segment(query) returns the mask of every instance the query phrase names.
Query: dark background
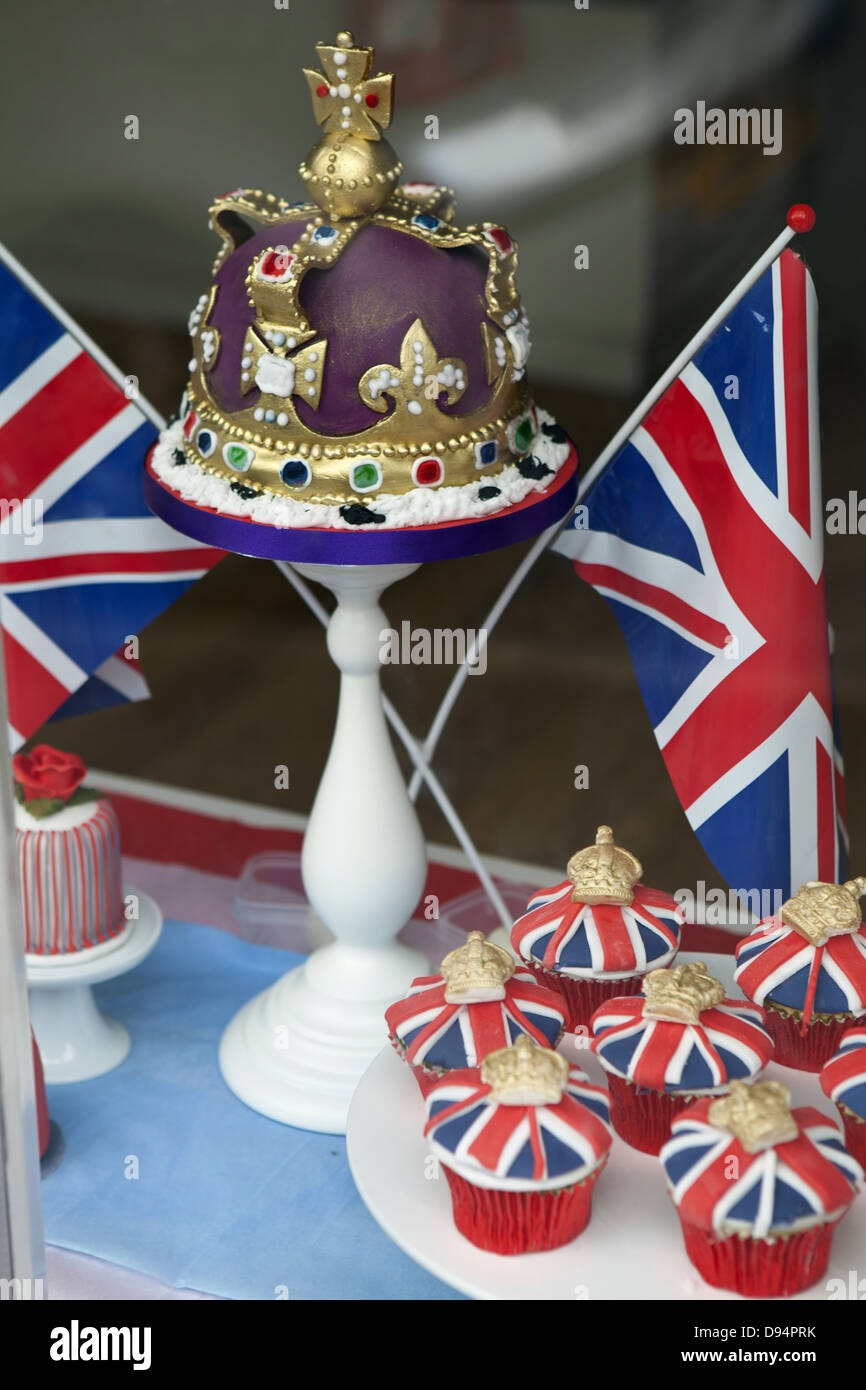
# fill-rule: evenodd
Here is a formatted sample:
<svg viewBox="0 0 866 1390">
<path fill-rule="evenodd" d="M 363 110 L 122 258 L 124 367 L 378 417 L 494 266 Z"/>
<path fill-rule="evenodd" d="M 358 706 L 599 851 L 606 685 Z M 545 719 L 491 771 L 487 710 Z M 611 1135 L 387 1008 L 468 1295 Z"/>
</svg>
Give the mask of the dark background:
<svg viewBox="0 0 866 1390">
<path fill-rule="evenodd" d="M 273 5 L 272 0 L 149 0 L 149 4 L 45 1 L 3 16 L 1 240 L 46 284 L 162 412 L 172 414 L 184 387 L 187 313 L 206 283 L 216 242 L 205 226 L 208 201 L 238 183 L 299 197 L 296 166 L 316 137 L 301 65 L 315 65 L 313 43 L 348 25 L 360 42 L 376 43 L 376 67 L 397 72 L 396 115 L 389 136 L 412 177 L 446 179 L 458 189 L 458 220 L 503 219 L 520 241 L 520 284 L 534 327 L 530 375 L 536 399 L 559 416 L 587 467 L 652 381 L 780 230 L 790 202 L 810 201 L 819 213 L 816 229 L 801 242 L 819 297 L 825 497 L 860 486 L 862 449 L 864 6 L 820 0 L 729 0 L 728 4 L 595 0 L 581 13 L 570 3 L 450 0 Z M 547 553 L 536 566 L 491 640 L 487 675 L 470 678 L 441 744 L 435 766 L 480 850 L 556 867 L 605 820 L 642 859 L 648 881 L 669 889 L 719 880 L 684 818 L 651 732 L 622 637 L 606 604 L 574 576 L 566 559 Z M 143 634 L 140 654 L 153 699 L 46 726 L 37 737 L 78 752 L 95 767 L 307 812 L 327 754 L 338 689 L 318 625 L 276 570 L 265 562 L 230 556 Z M 826 550 L 854 870 L 866 852 L 863 625 L 860 618 L 864 539 L 828 536 Z M 423 567 L 386 596 L 389 618 L 425 627 L 477 627 L 522 553 L 519 549 Z M 674 110 L 696 102 L 783 108 L 783 151 L 768 158 L 756 147 L 680 147 L 673 142 Z M 414 732 L 424 734 L 452 672 L 445 667 L 386 667 L 384 686 Z M 448 842 L 450 834 L 426 792 L 418 803 L 428 837 Z M 123 140 L 124 117 L 140 116 L 140 140 Z M 290 766 L 290 790 L 274 790 L 274 766 Z M 590 269 L 573 270 L 577 243 L 590 246 Z M 573 768 L 588 764 L 590 789 L 574 790 Z M 440 140 L 424 141 L 425 116 L 440 120 Z"/>
</svg>

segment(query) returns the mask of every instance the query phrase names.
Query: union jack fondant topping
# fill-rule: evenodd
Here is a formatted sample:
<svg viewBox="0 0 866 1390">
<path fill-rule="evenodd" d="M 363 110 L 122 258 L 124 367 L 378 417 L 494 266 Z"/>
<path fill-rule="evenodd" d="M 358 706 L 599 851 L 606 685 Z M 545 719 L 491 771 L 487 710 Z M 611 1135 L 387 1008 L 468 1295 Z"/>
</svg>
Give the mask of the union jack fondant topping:
<svg viewBox="0 0 866 1390">
<path fill-rule="evenodd" d="M 866 1012 L 866 931 L 862 925 L 856 930 L 828 937 L 822 944 L 812 944 L 797 930 L 789 926 L 778 915 L 761 921 L 755 930 L 737 944 L 735 979 L 743 993 L 760 1004 L 767 1002 L 802 1011 L 802 1029 L 806 1028 L 814 1013 L 859 1015 Z"/>
<path fill-rule="evenodd" d="M 590 904 L 574 899 L 571 878 L 551 888 L 543 889 L 530 900 L 525 914 L 513 925 L 511 944 L 522 959 L 543 965 L 546 969 L 575 977 L 624 976 L 667 964 L 677 953 L 684 916 L 674 899 L 665 893 L 637 884 L 631 904 Z"/>
<path fill-rule="evenodd" d="M 862 1119 L 866 1119 L 866 1026 L 849 1029 L 843 1036 L 839 1050 L 825 1063 L 820 1076 L 821 1085 L 825 1094 L 838 1105 L 843 1105 Z"/>
<path fill-rule="evenodd" d="M 553 1104 L 503 1104 L 495 1099 L 491 1085 L 485 1082 L 479 1069 L 466 1069 L 453 1072 L 433 1087 L 427 1098 L 428 1119 L 425 1130 L 434 1151 L 445 1164 L 470 1177 L 477 1184 L 517 1190 L 561 1186 L 580 1181 L 603 1164 L 611 1145 L 608 1095 L 604 1089 L 590 1084 L 582 1071 L 570 1067 L 561 1099 Z"/>
<path fill-rule="evenodd" d="M 412 1065 L 447 1069 L 477 1067 L 489 1053 L 508 1045 L 524 1033 L 540 1045 L 551 1047 L 559 1040 L 564 1023 L 564 1015 L 557 994 L 538 985 L 528 972 L 518 971 L 502 983 L 502 998 L 476 1002 L 447 1002 L 448 985 L 441 975 L 416 978 L 406 997 L 389 1008 L 385 1015 L 391 1037 L 405 1050 L 406 1060 Z"/>
<path fill-rule="evenodd" d="M 684 1222 L 721 1235 L 740 1233 L 760 1238 L 836 1219 L 849 1206 L 864 1175 L 860 1165 L 845 1149 L 837 1122 L 811 1107 L 798 1107 L 788 1113 L 796 1126 L 796 1137 L 750 1153 L 730 1129 L 710 1121 L 710 1111 L 719 1103 L 704 1097 L 672 1121 L 672 1137 L 659 1153 L 674 1201 Z"/>
<path fill-rule="evenodd" d="M 604 1069 L 630 1081 L 638 1087 L 659 1092 L 698 1092 L 716 1089 L 733 1080 L 756 1076 L 770 1060 L 775 1046 L 764 1025 L 764 1013 L 758 1006 L 730 999 L 701 1010 L 697 1024 L 647 1017 L 645 994 L 611 1000 L 596 1011 L 590 1020 L 594 1035 L 591 1047 Z"/>
</svg>

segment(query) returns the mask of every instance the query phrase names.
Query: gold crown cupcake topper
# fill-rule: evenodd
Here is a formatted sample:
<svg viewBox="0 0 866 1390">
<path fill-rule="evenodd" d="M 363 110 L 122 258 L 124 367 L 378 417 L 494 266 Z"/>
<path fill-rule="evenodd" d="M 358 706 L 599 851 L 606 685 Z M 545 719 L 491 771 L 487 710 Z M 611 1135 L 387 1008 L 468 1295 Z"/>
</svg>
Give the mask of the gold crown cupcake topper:
<svg viewBox="0 0 866 1390">
<path fill-rule="evenodd" d="M 633 900 L 635 887 L 642 875 L 642 866 L 634 855 L 615 844 L 612 829 L 607 826 L 600 826 L 597 831 L 595 845 L 580 850 L 573 855 L 567 866 L 567 876 L 573 885 L 572 900 L 590 904 L 630 905 Z"/>
<path fill-rule="evenodd" d="M 783 922 L 797 932 L 812 946 L 822 946 L 830 937 L 857 931 L 862 921 L 859 899 L 866 891 L 866 878 L 860 877 L 840 885 L 812 880 L 801 886 L 795 895 L 783 904 L 780 913 Z"/>
<path fill-rule="evenodd" d="M 391 123 L 394 75 L 388 74 L 370 75 L 374 53 L 373 47 L 357 46 L 351 31 L 340 31 L 334 44 L 318 43 L 315 48 L 324 70 L 303 69 L 311 92 L 315 119 L 324 127 L 324 134 L 299 168 L 311 198 L 334 219 L 368 215 L 383 205 L 394 190 L 402 167 L 389 143 L 382 138 L 381 131 Z"/>
<path fill-rule="evenodd" d="M 730 1082 L 730 1092 L 712 1103 L 708 1111 L 708 1120 L 712 1124 L 730 1131 L 747 1153 L 757 1153 L 776 1145 L 797 1139 L 798 1126 L 790 1110 L 790 1092 L 784 1084 L 776 1081 L 761 1081 L 750 1084 L 738 1079 Z"/>
<path fill-rule="evenodd" d="M 725 998 L 725 989 L 721 982 L 710 976 L 704 961 L 668 968 L 659 968 L 649 972 L 644 978 L 643 987 L 646 998 L 642 1012 L 644 1018 L 694 1025 L 699 1024 L 701 1012 L 722 1003 Z"/>
<path fill-rule="evenodd" d="M 561 1054 L 551 1049 L 538 1046 L 525 1034 L 521 1034 L 513 1045 L 488 1054 L 481 1064 L 481 1080 L 490 1087 L 491 1098 L 500 1104 L 516 1106 L 557 1104 L 562 1098 L 569 1071 L 568 1062 Z"/>
<path fill-rule="evenodd" d="M 443 960 L 439 972 L 446 982 L 445 999 L 447 1003 L 465 1003 L 495 1001 L 505 998 L 505 983 L 514 974 L 515 960 L 507 950 L 486 940 L 482 931 L 471 931 L 465 944 L 451 951 Z"/>
</svg>

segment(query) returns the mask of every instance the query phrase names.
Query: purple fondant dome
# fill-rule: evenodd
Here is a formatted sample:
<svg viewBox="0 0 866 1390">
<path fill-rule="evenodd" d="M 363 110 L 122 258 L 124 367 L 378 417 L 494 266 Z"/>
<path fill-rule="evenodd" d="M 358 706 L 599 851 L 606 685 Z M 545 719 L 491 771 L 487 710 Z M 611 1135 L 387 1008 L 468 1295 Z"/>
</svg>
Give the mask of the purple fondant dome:
<svg viewBox="0 0 866 1390">
<path fill-rule="evenodd" d="M 360 399 L 358 384 L 365 372 L 380 363 L 399 363 L 401 344 L 413 322 L 420 318 L 441 356 L 460 358 L 466 365 L 466 389 L 457 405 L 444 407 L 444 415 L 476 411 L 489 403 L 494 389 L 487 379 L 481 327 L 485 321 L 493 333 L 497 326 L 487 317 L 485 295 L 488 258 L 472 245 L 447 251 L 394 227 L 369 223 L 361 228 L 332 266 L 306 272 L 297 295 L 306 317 L 328 344 L 328 361 L 316 410 L 299 397 L 295 406 L 299 419 L 311 431 L 328 436 L 353 434 L 375 427 L 382 417 Z M 283 244 L 290 248 L 307 226 L 307 219 L 281 222 L 250 237 L 227 257 L 214 277 L 216 300 L 208 322 L 220 332 L 221 349 L 209 377 L 210 391 L 220 409 L 229 415 L 257 405 L 262 392 L 255 388 L 246 397 L 240 393 L 239 367 L 245 336 L 256 320 L 246 292 L 246 278 L 255 260 L 270 247 Z"/>
</svg>

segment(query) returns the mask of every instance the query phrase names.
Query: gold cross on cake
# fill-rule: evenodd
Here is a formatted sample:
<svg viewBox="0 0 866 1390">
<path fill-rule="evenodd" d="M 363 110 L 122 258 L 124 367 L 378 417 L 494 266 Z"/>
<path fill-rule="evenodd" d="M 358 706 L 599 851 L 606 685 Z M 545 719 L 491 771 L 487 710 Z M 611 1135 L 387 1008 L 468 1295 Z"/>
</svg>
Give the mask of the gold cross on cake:
<svg viewBox="0 0 866 1390">
<path fill-rule="evenodd" d="M 320 43 L 315 47 L 324 72 L 305 67 L 304 71 L 311 93 L 315 118 L 327 133 L 351 132 L 369 140 L 380 140 L 382 130 L 389 126 L 392 113 L 393 74 L 380 74 L 369 77 L 374 52 L 373 47 L 357 47 L 350 31 L 340 31 L 334 45 Z"/>
</svg>

